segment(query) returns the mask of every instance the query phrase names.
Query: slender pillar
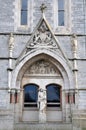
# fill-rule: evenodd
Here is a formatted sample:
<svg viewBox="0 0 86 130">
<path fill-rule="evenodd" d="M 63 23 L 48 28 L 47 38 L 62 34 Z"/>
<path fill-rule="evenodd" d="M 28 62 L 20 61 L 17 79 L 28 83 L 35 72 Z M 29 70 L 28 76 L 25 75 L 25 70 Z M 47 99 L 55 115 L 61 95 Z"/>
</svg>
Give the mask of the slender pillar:
<svg viewBox="0 0 86 130">
<path fill-rule="evenodd" d="M 19 103 L 19 100 L 20 90 L 15 89 L 11 89 L 10 92 L 10 103 L 15 103 L 13 104 Z"/>
<path fill-rule="evenodd" d="M 11 90 L 10 93 L 10 103 L 15 104 L 15 90 Z"/>
<path fill-rule="evenodd" d="M 78 81 L 77 77 L 78 73 L 77 60 L 77 45 L 78 47 L 77 42 L 77 37 L 74 33 L 72 36 L 72 41 L 71 39 L 72 44 L 73 54 L 73 69 L 75 82 L 75 97 L 76 101 L 75 99 L 76 105 L 78 108 L 78 99 L 79 101 L 78 97 L 79 99 L 78 86 Z"/>
<path fill-rule="evenodd" d="M 77 36 L 74 34 L 73 33 L 71 41 L 72 43 L 73 57 L 74 63 L 73 61 L 74 65 L 73 63 L 73 69 L 75 80 L 75 89 L 78 89 L 78 85 L 77 76 L 78 69 L 77 64 Z"/>
<path fill-rule="evenodd" d="M 12 33 L 11 32 L 9 39 L 9 61 L 8 74 L 8 88 L 9 92 L 11 88 L 11 84 L 12 70 L 12 56 L 14 45 L 14 37 Z"/>
</svg>

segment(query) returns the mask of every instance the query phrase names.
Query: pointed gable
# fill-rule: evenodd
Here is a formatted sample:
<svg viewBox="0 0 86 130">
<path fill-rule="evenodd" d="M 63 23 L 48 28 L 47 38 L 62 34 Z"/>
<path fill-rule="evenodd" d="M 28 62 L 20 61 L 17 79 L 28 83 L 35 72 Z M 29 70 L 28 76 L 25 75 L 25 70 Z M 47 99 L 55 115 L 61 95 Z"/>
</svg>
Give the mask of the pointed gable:
<svg viewBox="0 0 86 130">
<path fill-rule="evenodd" d="M 36 31 L 33 33 L 33 35 L 27 45 L 28 48 L 37 48 L 41 47 L 41 48 L 45 47 L 52 48 L 57 48 L 58 47 L 55 41 L 55 39 L 54 39 L 49 27 L 48 28 L 47 22 L 43 19 L 42 19 L 40 24 L 39 25 L 37 29 L 36 27 Z"/>
<path fill-rule="evenodd" d="M 38 49 L 42 48 L 41 49 L 43 48 L 48 49 L 52 49 L 60 55 L 58 56 L 60 56 L 66 59 L 67 60 L 66 56 L 65 55 L 60 47 L 59 43 L 56 38 L 46 19 L 44 15 L 44 13 L 39 21 L 38 25 L 37 25 L 32 34 L 32 35 L 27 43 L 25 48 L 18 59 L 18 61 L 22 60 L 22 58 L 26 57 L 27 54 L 34 49 Z"/>
</svg>

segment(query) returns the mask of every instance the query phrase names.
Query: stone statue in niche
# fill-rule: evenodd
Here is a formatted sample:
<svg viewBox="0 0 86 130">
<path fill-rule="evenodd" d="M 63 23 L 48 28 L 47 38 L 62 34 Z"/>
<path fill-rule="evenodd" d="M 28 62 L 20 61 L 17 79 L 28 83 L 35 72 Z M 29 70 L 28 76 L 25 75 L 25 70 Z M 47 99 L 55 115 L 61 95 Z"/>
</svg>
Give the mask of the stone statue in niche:
<svg viewBox="0 0 86 130">
<path fill-rule="evenodd" d="M 47 102 L 46 95 L 46 90 L 41 88 L 40 87 L 38 94 L 38 101 L 39 115 L 39 121 L 43 123 L 44 122 L 46 122 L 46 106 Z"/>
</svg>

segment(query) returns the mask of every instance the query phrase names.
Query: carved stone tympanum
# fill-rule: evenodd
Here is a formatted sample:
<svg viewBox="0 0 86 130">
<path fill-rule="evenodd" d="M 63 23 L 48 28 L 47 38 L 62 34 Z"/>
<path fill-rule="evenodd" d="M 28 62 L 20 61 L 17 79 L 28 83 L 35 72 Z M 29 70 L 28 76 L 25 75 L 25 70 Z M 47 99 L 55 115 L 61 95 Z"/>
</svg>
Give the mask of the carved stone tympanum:
<svg viewBox="0 0 86 130">
<path fill-rule="evenodd" d="M 48 74 L 61 76 L 59 70 L 54 67 L 50 62 L 46 61 L 43 59 L 40 60 L 31 65 L 28 69 L 25 74 L 33 74 L 37 75 L 38 74 L 43 74 L 41 75 L 45 74 Z"/>
</svg>

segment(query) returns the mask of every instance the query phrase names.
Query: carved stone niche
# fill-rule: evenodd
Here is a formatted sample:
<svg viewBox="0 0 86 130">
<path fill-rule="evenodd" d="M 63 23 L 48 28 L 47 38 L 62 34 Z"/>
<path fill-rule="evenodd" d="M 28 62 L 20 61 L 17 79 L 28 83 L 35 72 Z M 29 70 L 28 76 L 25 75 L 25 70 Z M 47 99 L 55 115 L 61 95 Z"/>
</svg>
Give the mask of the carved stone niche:
<svg viewBox="0 0 86 130">
<path fill-rule="evenodd" d="M 36 75 L 41 75 L 44 76 L 42 75 L 47 76 L 60 76 L 61 78 L 61 73 L 59 71 L 53 64 L 49 62 L 44 60 L 45 59 L 40 59 L 42 60 L 37 61 L 30 66 L 25 73 L 24 76 L 33 75 L 33 76 Z"/>
</svg>

